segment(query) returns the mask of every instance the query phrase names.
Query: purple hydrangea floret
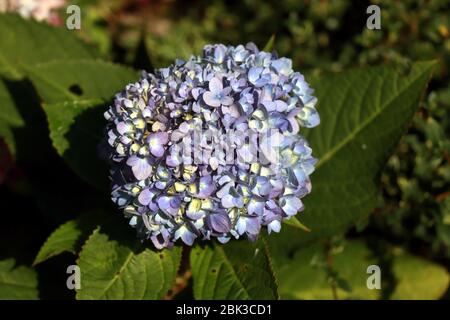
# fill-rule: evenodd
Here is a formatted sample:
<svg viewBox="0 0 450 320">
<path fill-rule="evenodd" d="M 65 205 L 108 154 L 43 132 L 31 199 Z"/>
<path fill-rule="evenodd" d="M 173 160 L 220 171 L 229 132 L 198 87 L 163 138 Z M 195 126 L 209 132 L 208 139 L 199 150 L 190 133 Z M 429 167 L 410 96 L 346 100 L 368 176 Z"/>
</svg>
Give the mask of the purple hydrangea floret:
<svg viewBox="0 0 450 320">
<path fill-rule="evenodd" d="M 316 159 L 312 157 L 312 151 L 304 137 L 300 134 L 301 128 L 310 128 L 318 125 L 320 121 L 315 106 L 317 100 L 302 74 L 293 71 L 291 59 L 277 57 L 276 53 L 259 51 L 254 44 L 250 43 L 245 46 L 205 45 L 202 56 L 193 56 L 186 61 L 177 60 L 170 67 L 156 70 L 155 74 L 144 72 L 138 82 L 126 86 L 125 90 L 117 94 L 113 104 L 105 114 L 107 121 L 108 157 L 111 165 L 112 199 L 121 208 L 140 238 L 151 240 L 157 249 L 171 247 L 178 239 L 190 246 L 197 239 L 208 240 L 215 238 L 222 243 L 245 236 L 252 241 L 256 240 L 263 226 L 267 228 L 268 233 L 281 231 L 281 221 L 291 218 L 304 209 L 301 199 L 311 191 L 310 175 L 314 170 Z"/>
</svg>

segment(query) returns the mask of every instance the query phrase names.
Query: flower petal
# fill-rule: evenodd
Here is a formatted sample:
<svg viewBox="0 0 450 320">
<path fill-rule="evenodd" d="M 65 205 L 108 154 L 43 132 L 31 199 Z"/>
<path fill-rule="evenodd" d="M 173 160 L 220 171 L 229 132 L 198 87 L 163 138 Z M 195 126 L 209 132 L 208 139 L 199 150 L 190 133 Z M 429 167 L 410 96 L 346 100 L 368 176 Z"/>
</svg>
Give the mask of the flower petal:
<svg viewBox="0 0 450 320">
<path fill-rule="evenodd" d="M 208 222 L 213 230 L 219 233 L 226 233 L 230 231 L 231 229 L 231 221 L 229 217 L 226 213 L 219 213 L 215 214 L 210 214 L 208 217 Z"/>
<path fill-rule="evenodd" d="M 221 100 L 216 97 L 216 95 L 209 91 L 207 91 L 203 93 L 203 99 L 206 104 L 213 107 L 219 107 L 221 104 Z"/>
<path fill-rule="evenodd" d="M 217 77 L 213 77 L 209 82 L 209 88 L 210 92 L 216 94 L 220 93 L 223 89 L 223 85 L 221 79 L 220 81 Z"/>
<path fill-rule="evenodd" d="M 147 188 L 147 189 L 142 190 L 138 197 L 138 201 L 143 205 L 147 206 L 151 201 L 155 195 L 151 190 Z"/>
<path fill-rule="evenodd" d="M 148 178 L 151 174 L 152 172 L 152 167 L 147 158 L 142 158 L 134 157 L 138 159 L 136 159 L 130 160 L 130 163 L 133 163 L 132 167 L 132 171 L 135 177 L 139 180 L 144 180 Z M 127 164 L 129 164 L 128 162 L 127 160 Z"/>
</svg>

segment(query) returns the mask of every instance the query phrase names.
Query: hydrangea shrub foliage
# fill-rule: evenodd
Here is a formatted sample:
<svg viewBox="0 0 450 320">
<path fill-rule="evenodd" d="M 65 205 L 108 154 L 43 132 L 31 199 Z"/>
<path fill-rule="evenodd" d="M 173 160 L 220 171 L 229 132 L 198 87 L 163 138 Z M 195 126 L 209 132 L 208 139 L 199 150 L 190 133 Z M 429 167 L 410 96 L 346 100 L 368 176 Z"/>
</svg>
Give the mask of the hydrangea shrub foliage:
<svg viewBox="0 0 450 320">
<path fill-rule="evenodd" d="M 77 38 L 75 33 L 22 19 L 18 15 L 2 14 L 0 18 L 0 111 L 10 117 L 0 117 L 0 133 L 16 161 L 33 161 L 46 155 L 39 147 L 50 139 L 55 151 L 64 161 L 52 168 L 59 179 L 60 167 L 66 165 L 82 178 L 52 183 L 51 204 L 58 200 L 53 192 L 66 198 L 65 182 L 78 185 L 76 209 L 65 205 L 59 217 L 70 212 L 79 215 L 55 230 L 43 244 L 34 262 L 40 264 L 64 252 L 73 253 L 73 263 L 80 266 L 82 285 L 75 295 L 79 299 L 169 299 L 191 274 L 193 297 L 201 299 L 269 299 L 316 296 L 308 286 L 317 275 L 298 253 L 309 244 L 320 245 L 323 240 L 345 231 L 378 205 L 379 173 L 417 108 L 433 67 L 433 62 L 415 62 L 407 73 L 386 65 L 309 77 L 315 96 L 301 74 L 293 70 L 290 60 L 272 53 L 258 51 L 255 46 L 206 46 L 203 54 L 141 76 L 131 68 L 103 61 L 97 51 Z M 37 282 L 39 269 L 15 265 L 14 260 L 4 260 L 0 265 L 0 297 L 38 298 Z M 416 259 L 412 270 L 401 256 L 395 261 L 396 273 L 408 279 L 432 278 L 419 273 L 427 265 Z M 282 221 L 291 222 L 303 207 L 308 208 L 300 220 L 312 230 L 307 233 L 295 227 L 295 223 L 285 224 L 281 233 L 268 235 L 280 231 Z M 98 151 L 109 159 L 115 205 L 111 205 L 107 163 L 97 158 Z M 27 116 L 36 113 L 46 117 L 38 126 L 49 130 L 35 131 Z M 135 233 L 120 216 L 123 211 L 144 241 L 136 239 Z M 11 82 L 24 86 L 19 98 Z M 30 279 L 26 286 L 13 284 L 18 279 Z M 311 129 L 320 121 L 314 105 L 320 111 L 321 125 Z M 449 276 L 438 267 L 441 279 Z M 406 297 L 398 290 L 396 298 Z M 192 245 L 190 253 L 181 251 Z M 17 108 L 22 98 L 28 100 Z"/>
<path fill-rule="evenodd" d="M 170 67 L 157 70 L 154 74 L 143 73 L 139 82 L 127 85 L 125 90 L 116 95 L 114 103 L 104 116 L 109 120 L 108 130 L 113 186 L 113 200 L 127 215 L 141 238 L 150 238 L 156 248 L 171 247 L 178 238 L 188 245 L 192 245 L 195 239 L 217 238 L 222 243 L 245 235 L 251 240 L 256 241 L 263 225 L 270 231 L 279 232 L 282 220 L 290 218 L 304 208 L 300 198 L 312 191 L 309 176 L 313 171 L 316 160 L 312 156 L 312 150 L 300 133 L 301 127 L 310 128 L 319 124 L 319 116 L 314 106 L 317 101 L 302 74 L 293 70 L 291 59 L 277 57 L 275 53 L 260 51 L 253 43 L 244 46 L 206 45 L 201 56 L 193 56 L 186 61 L 178 60 Z"/>
</svg>

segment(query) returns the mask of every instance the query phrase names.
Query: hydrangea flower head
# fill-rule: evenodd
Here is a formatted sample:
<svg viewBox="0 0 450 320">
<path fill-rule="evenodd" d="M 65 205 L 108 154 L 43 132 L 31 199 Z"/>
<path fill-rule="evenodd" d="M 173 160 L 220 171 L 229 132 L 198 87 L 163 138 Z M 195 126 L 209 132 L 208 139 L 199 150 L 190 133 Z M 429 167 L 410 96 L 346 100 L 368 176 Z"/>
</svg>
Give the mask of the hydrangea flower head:
<svg viewBox="0 0 450 320">
<path fill-rule="evenodd" d="M 196 240 L 208 240 L 215 238 L 222 243 L 242 237 L 255 241 L 264 226 L 269 233 L 280 231 L 282 220 L 291 218 L 304 209 L 301 199 L 311 191 L 309 175 L 313 172 L 316 161 L 307 142 L 300 133 L 302 127 L 310 128 L 319 124 L 319 117 L 315 107 L 317 100 L 302 74 L 293 71 L 291 59 L 280 58 L 274 53 L 259 51 L 253 43 L 244 46 L 206 45 L 201 56 L 193 56 L 186 61 L 178 60 L 170 67 L 157 70 L 154 74 L 143 72 L 140 80 L 116 95 L 114 103 L 105 114 L 113 185 L 112 199 L 121 208 L 140 238 L 151 240 L 156 248 L 171 247 L 178 239 L 190 246 Z"/>
</svg>

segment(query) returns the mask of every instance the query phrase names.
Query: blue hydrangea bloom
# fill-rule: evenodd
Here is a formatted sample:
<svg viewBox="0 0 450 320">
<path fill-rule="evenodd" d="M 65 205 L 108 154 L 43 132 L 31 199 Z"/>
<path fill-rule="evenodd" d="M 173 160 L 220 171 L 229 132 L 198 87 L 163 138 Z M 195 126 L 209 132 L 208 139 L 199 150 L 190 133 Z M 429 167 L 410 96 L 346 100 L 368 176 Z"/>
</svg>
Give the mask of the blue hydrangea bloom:
<svg viewBox="0 0 450 320">
<path fill-rule="evenodd" d="M 245 46 L 206 45 L 201 56 L 193 56 L 186 61 L 178 60 L 170 67 L 157 70 L 154 74 L 143 72 L 140 80 L 116 95 L 114 103 L 105 114 L 113 186 L 112 199 L 121 208 L 140 238 L 151 240 L 157 249 L 171 247 L 178 239 L 191 246 L 196 239 L 205 240 L 215 238 L 222 243 L 245 236 L 252 241 L 256 240 L 263 226 L 267 228 L 268 233 L 281 231 L 281 221 L 291 218 L 304 209 L 301 199 L 311 191 L 309 175 L 313 172 L 316 161 L 307 142 L 300 133 L 302 127 L 310 128 L 318 125 L 320 121 L 315 106 L 317 100 L 302 74 L 293 71 L 291 59 L 277 57 L 276 53 L 260 52 L 254 44 L 250 43 Z"/>
</svg>

